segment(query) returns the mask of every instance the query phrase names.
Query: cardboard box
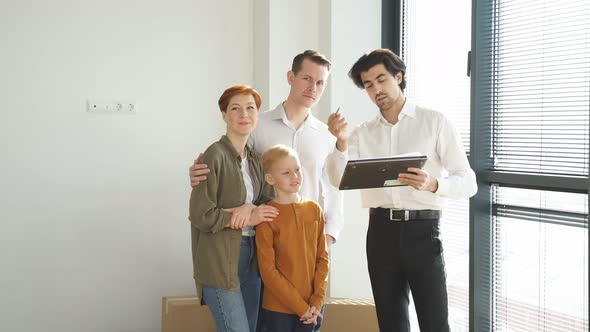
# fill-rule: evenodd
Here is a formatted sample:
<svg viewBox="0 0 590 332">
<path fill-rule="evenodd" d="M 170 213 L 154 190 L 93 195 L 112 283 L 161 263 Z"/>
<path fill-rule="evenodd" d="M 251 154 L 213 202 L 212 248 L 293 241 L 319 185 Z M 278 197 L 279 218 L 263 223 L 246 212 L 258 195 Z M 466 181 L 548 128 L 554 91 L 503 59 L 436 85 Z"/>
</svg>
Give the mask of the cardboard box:
<svg viewBox="0 0 590 332">
<path fill-rule="evenodd" d="M 372 300 L 354 299 L 342 299 L 334 298 L 327 301 L 323 325 L 320 332 L 370 331 L 379 331 L 376 316 L 375 308 Z M 207 307 L 199 304 L 195 297 L 191 296 L 175 296 L 171 297 L 163 297 L 162 302 L 162 332 L 215 332 L 215 324 Z"/>
<path fill-rule="evenodd" d="M 379 331 L 374 303 L 373 300 L 363 299 L 346 299 L 332 298 L 327 301 L 324 317 L 325 319 L 321 326 L 321 332 L 370 331 Z"/>
<path fill-rule="evenodd" d="M 162 332 L 216 332 L 215 323 L 207 306 L 200 304 L 196 297 L 192 296 L 174 296 L 170 297 L 163 297 L 162 302 Z"/>
</svg>

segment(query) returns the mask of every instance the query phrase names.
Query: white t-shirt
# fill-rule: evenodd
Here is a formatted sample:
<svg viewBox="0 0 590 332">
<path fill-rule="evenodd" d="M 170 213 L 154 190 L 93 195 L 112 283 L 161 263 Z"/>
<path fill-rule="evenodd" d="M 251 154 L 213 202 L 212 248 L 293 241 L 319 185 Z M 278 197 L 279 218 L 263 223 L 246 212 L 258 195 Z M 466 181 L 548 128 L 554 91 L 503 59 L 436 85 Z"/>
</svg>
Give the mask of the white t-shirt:
<svg viewBox="0 0 590 332">
<path fill-rule="evenodd" d="M 253 204 L 253 186 L 248 165 L 249 165 L 247 157 L 244 157 L 241 162 L 241 169 L 242 175 L 246 190 L 247 195 L 246 196 L 245 204 Z M 242 236 L 252 236 L 256 233 L 252 226 L 248 226 L 242 229 Z"/>
</svg>

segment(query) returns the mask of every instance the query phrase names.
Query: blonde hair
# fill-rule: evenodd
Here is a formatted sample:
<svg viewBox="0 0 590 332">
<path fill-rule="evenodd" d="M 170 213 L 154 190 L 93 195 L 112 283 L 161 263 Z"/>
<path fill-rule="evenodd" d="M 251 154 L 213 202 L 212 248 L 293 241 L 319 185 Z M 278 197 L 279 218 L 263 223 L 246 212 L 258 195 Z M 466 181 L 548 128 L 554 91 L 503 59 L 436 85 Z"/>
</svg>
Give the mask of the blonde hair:
<svg viewBox="0 0 590 332">
<path fill-rule="evenodd" d="M 292 156 L 299 160 L 298 156 L 296 151 L 289 147 L 281 144 L 279 144 L 271 147 L 263 153 L 260 160 L 264 173 L 269 173 L 273 165 L 279 160 L 283 158 L 288 156 Z"/>
</svg>

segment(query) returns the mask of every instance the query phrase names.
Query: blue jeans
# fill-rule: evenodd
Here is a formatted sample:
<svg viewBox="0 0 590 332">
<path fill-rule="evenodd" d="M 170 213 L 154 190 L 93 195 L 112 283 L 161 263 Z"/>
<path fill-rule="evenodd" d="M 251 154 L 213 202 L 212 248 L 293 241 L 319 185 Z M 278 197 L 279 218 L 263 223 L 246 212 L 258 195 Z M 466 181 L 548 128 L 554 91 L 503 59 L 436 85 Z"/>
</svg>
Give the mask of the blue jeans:
<svg viewBox="0 0 590 332">
<path fill-rule="evenodd" d="M 216 323 L 216 328 L 218 332 L 255 332 L 259 309 L 261 281 L 257 270 L 249 270 L 250 262 L 254 257 L 256 249 L 255 244 L 255 238 L 243 236 L 240 247 L 240 254 L 238 268 L 238 273 L 240 281 L 240 290 L 232 291 L 203 285 L 203 299 L 208 306 Z"/>
</svg>

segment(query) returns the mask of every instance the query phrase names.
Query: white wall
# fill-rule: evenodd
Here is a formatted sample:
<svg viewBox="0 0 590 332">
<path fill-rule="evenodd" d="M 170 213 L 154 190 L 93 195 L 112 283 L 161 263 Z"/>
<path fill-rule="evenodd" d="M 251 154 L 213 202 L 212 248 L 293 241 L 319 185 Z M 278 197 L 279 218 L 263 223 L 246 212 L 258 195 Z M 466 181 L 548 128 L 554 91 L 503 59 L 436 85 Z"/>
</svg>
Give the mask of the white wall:
<svg viewBox="0 0 590 332">
<path fill-rule="evenodd" d="M 372 103 L 363 90 L 358 89 L 347 75 L 354 62 L 365 52 L 381 47 L 381 0 L 358 1 L 350 0 L 333 0 L 331 9 L 332 17 L 331 59 L 333 66 L 331 77 L 330 96 L 330 109 L 335 111 L 340 105 L 342 114 L 346 117 L 349 123 L 349 131 L 358 124 L 375 116 L 378 110 Z M 372 294 L 367 269 L 365 245 L 368 222 L 368 210 L 361 208 L 360 195 L 358 191 L 346 191 L 344 195 L 345 227 L 340 239 L 332 250 L 331 281 L 331 297 L 372 298 Z M 328 114 L 322 112 L 322 118 L 327 119 Z"/>
<path fill-rule="evenodd" d="M 161 296 L 194 294 L 187 213 L 189 193 L 187 169 L 196 152 L 201 151 L 225 131 L 215 102 L 225 87 L 238 82 L 253 83 L 253 24 L 252 1 L 149 1 L 82 1 L 55 0 L 3 2 L 0 11 L 0 216 L 0 298 L 0 323 L 4 331 L 101 331 L 160 331 Z M 137 114 L 128 116 L 88 114 L 85 110 L 87 97 L 135 99 L 138 104 Z"/>
<path fill-rule="evenodd" d="M 8 331 L 160 331 L 160 297 L 167 295 L 184 295 L 194 293 L 187 214 L 189 192 L 187 169 L 193 157 L 221 135 L 224 129 L 215 101 L 226 86 L 241 82 L 255 85 L 265 98 L 264 108 L 273 107 L 287 96 L 289 89 L 286 78 L 293 56 L 305 49 L 317 49 L 329 56 L 334 64 L 330 84 L 315 112 L 323 120 L 340 105 L 353 125 L 373 116 L 376 110 L 362 90 L 358 90 L 345 74 L 361 53 L 380 46 L 380 1 L 322 0 L 181 1 L 89 1 L 57 0 L 50 2 L 28 0 L 3 5 L 0 14 L 0 222 L 0 296 L 0 325 Z M 364 251 L 368 211 L 361 209 L 358 192 L 345 193 L 345 229 L 332 252 L 331 296 L 371 298 Z M 105 99 L 136 99 L 139 111 L 133 116 L 88 114 L 85 110 L 86 97 Z"/>
<path fill-rule="evenodd" d="M 318 9 L 318 0 L 254 0 L 254 24 L 255 41 L 254 50 L 255 86 L 263 96 L 263 110 L 272 109 L 287 98 L 289 91 L 289 86 L 287 80 L 287 73 L 291 68 L 293 57 L 307 49 L 317 49 L 324 52 L 318 43 L 319 34 Z"/>
</svg>

